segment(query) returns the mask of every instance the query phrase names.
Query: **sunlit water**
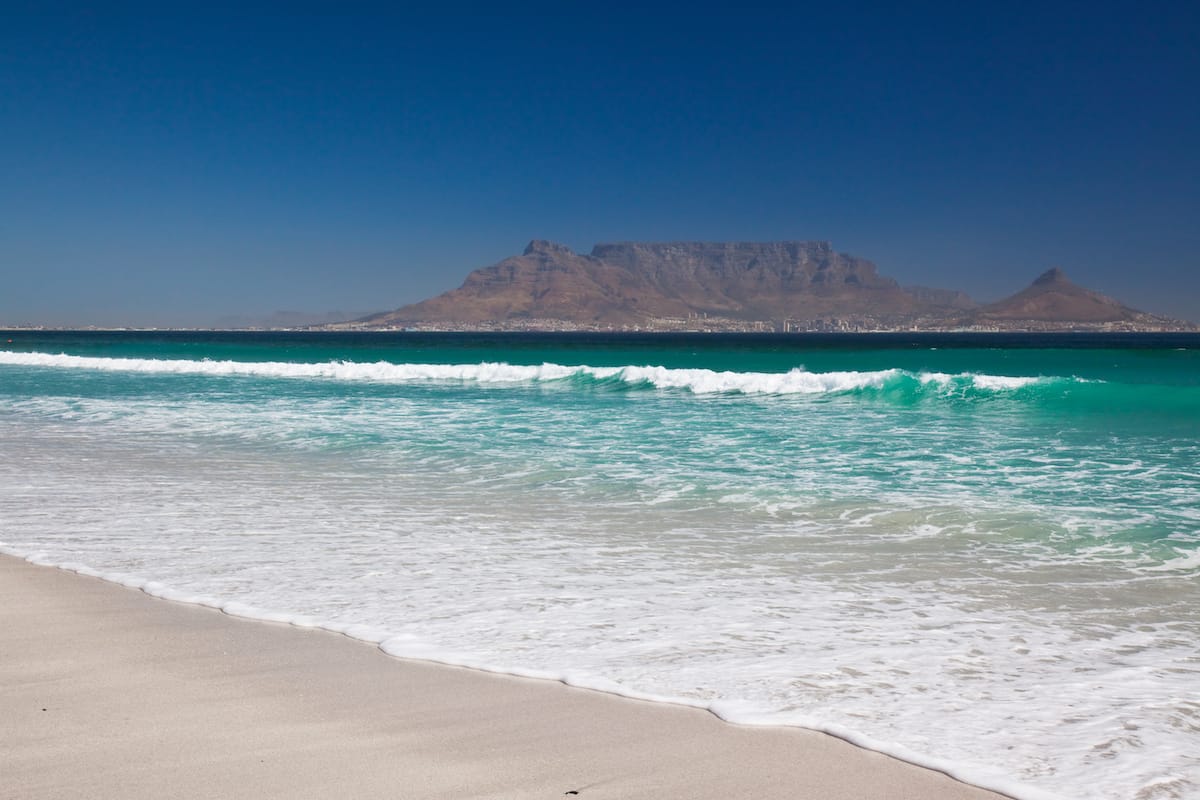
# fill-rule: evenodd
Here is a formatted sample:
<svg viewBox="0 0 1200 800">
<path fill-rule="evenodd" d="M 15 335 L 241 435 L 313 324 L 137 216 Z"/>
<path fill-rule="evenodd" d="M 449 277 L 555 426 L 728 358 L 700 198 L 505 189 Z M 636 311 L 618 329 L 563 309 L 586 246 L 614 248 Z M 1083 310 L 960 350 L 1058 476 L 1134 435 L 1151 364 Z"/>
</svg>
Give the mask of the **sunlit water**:
<svg viewBox="0 0 1200 800">
<path fill-rule="evenodd" d="M 699 703 L 732 720 L 813 726 L 1028 797 L 1168 798 L 1200 793 L 1200 339 L 1027 339 L 991 341 L 948 337 L 835 339 L 702 337 L 646 338 L 23 335 L 0 352 L 0 538 L 6 550 L 52 563 L 82 565 L 117 579 L 249 613 L 317 623 L 378 640 L 388 652 L 567 680 L 619 692 Z"/>
</svg>

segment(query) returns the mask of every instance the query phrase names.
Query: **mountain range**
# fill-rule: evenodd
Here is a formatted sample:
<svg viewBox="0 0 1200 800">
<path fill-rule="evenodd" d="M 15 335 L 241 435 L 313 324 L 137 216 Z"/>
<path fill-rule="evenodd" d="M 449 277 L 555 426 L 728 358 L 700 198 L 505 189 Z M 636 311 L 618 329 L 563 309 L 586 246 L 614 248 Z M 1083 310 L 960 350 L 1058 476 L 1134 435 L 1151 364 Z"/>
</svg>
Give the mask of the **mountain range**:
<svg viewBox="0 0 1200 800">
<path fill-rule="evenodd" d="M 1060 269 L 1049 269 L 1024 290 L 996 303 L 980 305 L 959 290 L 904 286 L 879 273 L 873 262 L 835 251 L 829 241 L 616 243 L 596 245 L 586 256 L 551 241 L 533 240 L 522 254 L 471 272 L 460 287 L 424 301 L 343 324 L 337 327 L 499 330 L 923 330 L 972 329 L 1025 330 L 1197 330 L 1194 325 L 1132 309 L 1111 298 L 1072 283 Z"/>
</svg>

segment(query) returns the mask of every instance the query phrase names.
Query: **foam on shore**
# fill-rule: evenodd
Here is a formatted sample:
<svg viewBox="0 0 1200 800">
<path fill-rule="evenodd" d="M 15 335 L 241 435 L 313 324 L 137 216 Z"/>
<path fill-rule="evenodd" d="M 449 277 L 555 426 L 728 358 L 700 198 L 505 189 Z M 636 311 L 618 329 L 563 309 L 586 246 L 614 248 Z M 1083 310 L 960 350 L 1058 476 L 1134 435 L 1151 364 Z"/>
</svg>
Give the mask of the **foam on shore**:
<svg viewBox="0 0 1200 800">
<path fill-rule="evenodd" d="M 1053 793 L 1176 799 L 1200 786 L 1195 740 L 1196 570 L 1200 387 L 1187 369 L 1167 370 L 1150 354 L 1130 371 L 1011 351 L 908 355 L 891 352 L 726 353 L 719 358 L 674 349 L 577 351 L 533 349 L 288 346 L 210 347 L 180 338 L 168 347 L 116 347 L 83 339 L 83 354 L 135 356 L 103 359 L 0 352 L 0 535 L 14 550 L 234 615 L 344 632 L 399 655 L 530 676 L 699 708 L 741 723 L 818 728 L 919 763 L 932 753 L 976 783 L 1023 782 Z M 578 357 L 617 366 L 564 366 Z M 1092 358 L 1124 364 L 1125 354 Z"/>
<path fill-rule="evenodd" d="M 376 645 L 387 655 L 519 677 L 559 682 L 568 686 L 602 692 L 631 699 L 691 707 L 707 711 L 727 722 L 740 725 L 772 727 L 786 726 L 802 728 L 830 735 L 862 748 L 891 756 L 905 762 L 942 773 L 962 782 L 1021 800 L 1067 800 L 1062 796 L 1012 780 L 986 767 L 958 763 L 914 751 L 901 745 L 868 737 L 848 727 L 798 715 L 783 721 L 776 715 L 767 715 L 734 701 L 701 702 L 693 699 L 640 692 L 596 676 L 575 672 L 555 672 L 489 663 L 465 654 L 444 651 L 409 636 L 363 625 L 328 623 L 309 616 L 259 608 L 235 601 L 179 591 L 158 581 L 124 573 L 106 573 L 78 563 L 52 561 L 37 553 L 24 553 L 0 543 L 0 554 L 19 558 L 39 566 L 51 567 L 135 589 L 155 598 L 212 608 L 232 616 L 305 628 L 318 628 Z"/>
</svg>

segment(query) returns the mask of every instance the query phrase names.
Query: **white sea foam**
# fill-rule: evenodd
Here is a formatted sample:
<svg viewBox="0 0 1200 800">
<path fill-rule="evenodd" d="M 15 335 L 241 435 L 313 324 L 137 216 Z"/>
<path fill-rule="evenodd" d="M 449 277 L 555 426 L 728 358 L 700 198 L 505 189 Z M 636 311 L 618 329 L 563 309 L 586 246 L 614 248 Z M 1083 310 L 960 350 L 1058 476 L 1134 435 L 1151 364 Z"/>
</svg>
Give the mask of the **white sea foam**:
<svg viewBox="0 0 1200 800">
<path fill-rule="evenodd" d="M 990 391 L 1011 391 L 1046 381 L 1046 378 L 1030 376 L 1004 376 L 962 373 L 956 374 L 933 372 L 923 372 L 918 375 L 918 379 L 925 384 L 933 383 L 943 387 L 947 387 L 967 379 L 975 389 Z"/>
<path fill-rule="evenodd" d="M 813 373 L 797 369 L 784 373 L 745 373 L 725 371 L 720 372 L 704 369 L 670 369 L 663 367 L 641 367 L 627 366 L 619 369 L 614 375 L 629 383 L 645 382 L 660 388 L 685 389 L 696 394 L 729 393 L 756 394 L 817 394 L 850 391 L 869 387 L 878 388 L 901 373 L 898 369 L 864 372 L 843 372 Z"/>
<path fill-rule="evenodd" d="M 964 374 L 926 373 L 915 375 L 899 370 L 811 372 L 798 368 L 782 373 L 740 372 L 627 365 L 618 367 L 571 366 L 547 363 L 539 365 L 516 365 L 494 361 L 474 364 L 439 364 L 335 361 L 320 363 L 258 362 L 90 357 L 59 354 L 0 351 L 0 364 L 23 366 L 177 375 L 232 376 L 396 383 L 448 381 L 488 384 L 508 384 L 561 381 L 573 377 L 588 377 L 598 380 L 618 380 L 631 385 L 644 384 L 663 389 L 680 389 L 696 394 L 738 393 L 752 395 L 822 394 L 881 388 L 901 377 L 914 377 L 921 383 L 946 386 L 969 380 L 977 390 L 1004 391 L 1021 388 L 1046 379 L 1039 378 Z"/>
<path fill-rule="evenodd" d="M 413 659 L 518 677 L 559 682 L 569 686 L 603 692 L 632 699 L 686 706 L 706 710 L 724 721 L 742 725 L 799 727 L 829 734 L 863 748 L 886 754 L 913 764 L 942 772 L 961 781 L 1023 800 L 1066 800 L 1065 796 L 1014 780 L 994 768 L 968 764 L 919 752 L 899 743 L 870 736 L 850 727 L 802 714 L 778 714 L 744 702 L 721 700 L 704 701 L 684 696 L 642 691 L 588 672 L 576 670 L 556 671 L 496 663 L 467 652 L 453 651 L 427 643 L 410 634 L 393 632 L 372 626 L 318 620 L 308 615 L 265 609 L 232 600 L 222 600 L 175 589 L 160 582 L 124 573 L 103 571 L 73 562 L 56 562 L 44 553 L 28 553 L 0 543 L 0 553 L 25 560 L 37 565 L 62 569 L 139 590 L 153 597 L 211 608 L 235 617 L 290 625 L 303 628 L 320 628 L 379 646 L 381 651 L 396 658 Z"/>
<path fill-rule="evenodd" d="M 57 429 L 35 422 L 6 437 L 12 469 L 0 464 L 0 499 L 9 551 L 102 577 L 163 597 L 210 606 L 234 615 L 322 627 L 375 643 L 394 655 L 556 680 L 645 699 L 687 703 L 739 723 L 796 725 L 817 729 L 1015 796 L 1039 800 L 1105 782 L 1095 796 L 1126 797 L 1164 776 L 1189 779 L 1165 727 L 1191 724 L 1173 704 L 1193 650 L 1167 620 L 1096 618 L 1085 593 L 1082 626 L 1061 609 L 1080 578 L 1115 591 L 1122 571 L 1106 569 L 1104 552 L 1088 553 L 1077 578 L 1035 550 L 1022 562 L 991 534 L 965 535 L 965 521 L 996 532 L 1011 498 L 998 501 L 994 516 L 925 508 L 919 495 L 905 511 L 903 495 L 777 517 L 753 512 L 759 479 L 748 475 L 744 490 L 691 510 L 686 490 L 663 505 L 570 507 L 587 496 L 536 482 L 528 492 L 510 475 L 482 480 L 483 461 L 462 473 L 463 485 L 389 461 L 350 471 L 340 458 L 283 456 L 226 445 L 206 453 L 181 453 L 135 440 L 132 428 L 110 441 L 98 427 L 82 448 L 77 425 Z M 656 491 L 672 484 L 655 461 Z M 1001 563 L 1020 567 L 1012 579 Z"/>
<path fill-rule="evenodd" d="M 90 357 L 61 354 L 0 352 L 0 364 L 141 373 L 221 376 L 252 376 L 256 377 L 328 379 L 342 381 L 401 382 L 435 381 L 469 381 L 483 383 L 507 383 L 558 380 L 578 374 L 591 372 L 602 378 L 614 374 L 616 370 L 592 370 L 586 367 L 567 367 L 558 365 L 522 366 L 503 363 L 487 363 L 454 365 L 436 364 L 395 364 L 383 361 L 370 363 L 339 361 L 319 363 L 268 362 Z"/>
<path fill-rule="evenodd" d="M 1039 382 L 1041 378 L 1024 376 L 1008 376 L 972 375 L 972 382 L 976 388 L 987 390 L 1010 390 L 1019 389 Z"/>
<path fill-rule="evenodd" d="M 1158 565 L 1140 568 L 1145 572 L 1166 572 L 1200 570 L 1200 550 L 1185 551 L 1177 550 L 1179 554 L 1176 558 L 1171 558 Z"/>
<path fill-rule="evenodd" d="M 214 381 L 149 381 L 118 374 L 117 360 L 100 359 L 99 374 L 57 374 L 28 396 L 0 393 L 0 537 L 16 552 L 229 613 L 324 627 L 379 644 L 386 652 L 557 680 L 633 696 L 685 702 L 738 722 L 810 726 L 1026 798 L 1081 794 L 1110 798 L 1183 796 L 1200 785 L 1195 749 L 1200 706 L 1192 703 L 1200 596 L 1193 569 L 1200 448 L 1194 440 L 1046 424 L 1020 402 L 879 404 L 873 392 L 910 398 L 1005 397 L 1013 389 L 979 389 L 972 374 L 883 371 L 769 374 L 635 367 L 347 364 L 342 378 L 320 371 L 337 365 L 282 365 L 317 372 L 296 383 L 267 370 L 254 381 L 228 381 L 221 362 L 177 362 L 213 370 Z M 752 392 L 852 394 L 835 402 L 725 402 L 723 394 Z M 599 387 L 578 395 L 537 389 L 537 382 L 565 380 Z M 420 383 L 420 387 L 357 391 L 343 382 Z M 51 371 L 79 367 L 46 356 Z"/>
</svg>

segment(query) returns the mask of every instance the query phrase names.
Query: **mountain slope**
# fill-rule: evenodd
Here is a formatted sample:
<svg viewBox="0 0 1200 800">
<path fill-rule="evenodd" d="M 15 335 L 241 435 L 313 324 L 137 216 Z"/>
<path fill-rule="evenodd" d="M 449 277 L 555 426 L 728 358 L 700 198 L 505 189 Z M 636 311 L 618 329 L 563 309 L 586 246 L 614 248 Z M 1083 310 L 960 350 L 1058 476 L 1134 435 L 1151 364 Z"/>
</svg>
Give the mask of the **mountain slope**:
<svg viewBox="0 0 1200 800">
<path fill-rule="evenodd" d="M 599 325 L 640 325 L 663 319 L 710 315 L 737 320 L 777 320 L 835 315 L 908 314 L 938 306 L 903 290 L 893 279 L 879 276 L 873 263 L 834 251 L 828 242 L 728 243 L 622 243 L 597 245 L 589 255 L 580 255 L 561 245 L 535 239 L 522 254 L 471 273 L 461 287 L 425 301 L 362 320 L 364 325 L 396 325 L 426 322 L 478 323 L 519 319 L 552 319 Z"/>
<path fill-rule="evenodd" d="M 902 288 L 895 280 L 880 275 L 872 262 L 835 251 L 828 242 L 811 241 L 706 243 L 688 242 L 598 244 L 586 256 L 549 241 L 533 240 L 523 253 L 470 273 L 460 287 L 424 301 L 333 327 L 368 328 L 416 327 L 486 329 L 795 330 L 1197 330 L 1195 325 L 1137 311 L 1107 296 L 1072 283 L 1060 269 L 1050 269 L 1022 291 L 1003 300 L 980 307 L 961 291 L 923 287 Z"/>
<path fill-rule="evenodd" d="M 1026 289 L 1000 301 L 984 306 L 977 311 L 976 319 L 982 321 L 1029 321 L 1067 323 L 1092 323 L 1132 321 L 1151 316 L 1123 305 L 1115 299 L 1082 287 L 1070 281 L 1062 270 L 1054 268 L 1042 274 Z"/>
<path fill-rule="evenodd" d="M 1106 325 L 1120 327 L 1132 326 L 1158 330 L 1168 326 L 1180 330 L 1194 330 L 1195 326 L 1175 320 L 1139 311 L 1096 291 L 1092 291 L 1070 281 L 1066 272 L 1056 268 L 1043 273 L 1026 288 L 1009 297 L 982 307 L 973 316 L 974 325 L 1005 324 L 1011 327 L 1024 325 L 1030 327 L 1061 326 L 1089 326 Z"/>
</svg>

